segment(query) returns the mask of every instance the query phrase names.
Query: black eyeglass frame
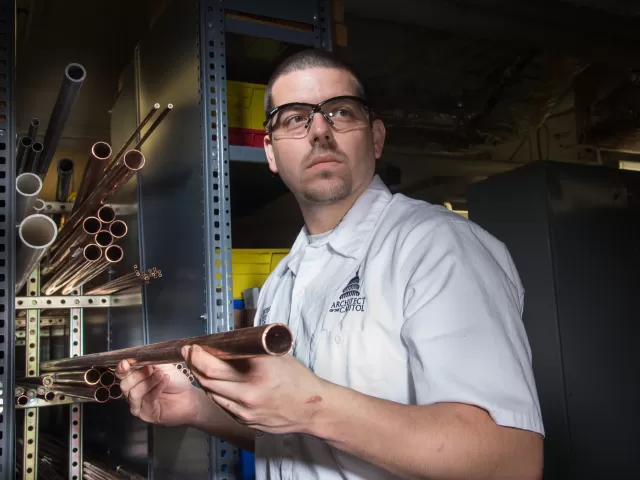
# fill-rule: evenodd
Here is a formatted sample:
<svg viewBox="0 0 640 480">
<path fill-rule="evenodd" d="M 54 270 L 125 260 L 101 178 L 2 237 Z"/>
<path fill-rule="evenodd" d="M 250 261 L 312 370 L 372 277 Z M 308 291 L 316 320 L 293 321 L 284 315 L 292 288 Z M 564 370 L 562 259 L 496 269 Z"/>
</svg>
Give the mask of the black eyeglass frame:
<svg viewBox="0 0 640 480">
<path fill-rule="evenodd" d="M 283 104 L 274 108 L 269 112 L 263 125 L 267 133 L 271 134 L 272 129 L 267 127 L 269 123 L 278 112 L 285 108 L 292 106 L 305 106 L 311 108 L 311 114 L 309 115 L 309 119 L 305 125 L 305 129 L 308 128 L 312 120 L 316 113 L 320 113 L 329 125 L 333 125 L 333 121 L 321 110 L 322 106 L 330 102 L 338 100 L 352 100 L 358 102 L 366 111 L 371 123 L 373 119 L 373 109 L 368 104 L 366 100 L 359 96 L 347 95 L 343 95 L 327 99 L 317 104 L 313 104 L 304 102 L 294 102 Z"/>
</svg>

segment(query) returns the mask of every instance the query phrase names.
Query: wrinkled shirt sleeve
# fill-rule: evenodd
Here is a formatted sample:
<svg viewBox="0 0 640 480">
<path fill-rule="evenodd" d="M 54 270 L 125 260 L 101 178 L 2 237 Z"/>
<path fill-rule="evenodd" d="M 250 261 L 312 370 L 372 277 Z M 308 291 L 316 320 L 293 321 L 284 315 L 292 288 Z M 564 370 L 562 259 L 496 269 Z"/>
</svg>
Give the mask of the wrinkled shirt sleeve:
<svg viewBox="0 0 640 480">
<path fill-rule="evenodd" d="M 417 404 L 448 402 L 466 403 L 486 410 L 498 425 L 529 430 L 544 434 L 543 426 L 531 363 L 531 351 L 522 321 L 523 291 L 510 255 L 503 244 L 473 223 L 449 221 L 422 231 L 416 229 L 412 234 L 413 241 L 406 242 L 406 251 L 401 266 L 401 277 L 405 280 L 404 299 L 404 322 L 401 332 L 402 338 L 409 351 L 409 367 Z"/>
</svg>

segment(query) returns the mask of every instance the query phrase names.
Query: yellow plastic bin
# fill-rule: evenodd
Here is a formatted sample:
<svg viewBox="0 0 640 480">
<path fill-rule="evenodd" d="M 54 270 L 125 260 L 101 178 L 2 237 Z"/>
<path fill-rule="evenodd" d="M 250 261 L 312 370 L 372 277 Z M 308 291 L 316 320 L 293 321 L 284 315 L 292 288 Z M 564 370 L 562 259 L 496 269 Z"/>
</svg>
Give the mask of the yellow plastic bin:
<svg viewBox="0 0 640 480">
<path fill-rule="evenodd" d="M 227 115 L 229 128 L 238 128 L 264 131 L 263 123 L 265 119 L 264 106 L 264 98 L 266 89 L 266 85 L 243 82 L 231 81 L 227 81 Z"/>
<path fill-rule="evenodd" d="M 276 267 L 281 260 L 289 253 L 289 249 L 232 249 L 232 273 L 233 295 L 233 299 L 242 299 L 242 293 L 245 289 L 254 288 L 261 288 L 264 284 L 269 275 Z"/>
</svg>

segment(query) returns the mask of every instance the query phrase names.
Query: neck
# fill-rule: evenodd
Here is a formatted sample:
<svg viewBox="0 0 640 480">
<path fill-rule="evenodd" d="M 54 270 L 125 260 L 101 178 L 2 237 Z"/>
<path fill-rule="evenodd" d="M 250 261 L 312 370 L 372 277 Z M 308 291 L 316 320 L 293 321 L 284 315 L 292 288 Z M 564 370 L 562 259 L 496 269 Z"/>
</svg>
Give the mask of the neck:
<svg viewBox="0 0 640 480">
<path fill-rule="evenodd" d="M 323 233 L 333 229 L 338 225 L 368 185 L 363 188 L 355 191 L 347 197 L 339 201 L 328 204 L 323 204 L 307 202 L 299 199 L 300 208 L 309 234 L 314 235 Z"/>
</svg>

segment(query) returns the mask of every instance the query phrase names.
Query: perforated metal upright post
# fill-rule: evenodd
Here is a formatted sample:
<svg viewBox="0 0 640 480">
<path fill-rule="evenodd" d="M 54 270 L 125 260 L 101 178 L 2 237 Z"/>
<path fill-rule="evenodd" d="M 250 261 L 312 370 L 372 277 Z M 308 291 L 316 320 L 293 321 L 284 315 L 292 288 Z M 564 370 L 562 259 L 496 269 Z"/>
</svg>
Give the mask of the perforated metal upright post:
<svg viewBox="0 0 640 480">
<path fill-rule="evenodd" d="M 38 442 L 39 420 L 39 409 L 36 407 L 25 409 L 25 415 L 23 441 L 22 478 L 25 480 L 34 480 L 38 478 Z M 26 377 L 39 377 L 40 326 L 40 309 L 32 309 L 26 311 Z M 40 268 L 38 265 L 29 277 L 26 287 L 28 296 L 38 296 L 40 289 Z"/>
<path fill-rule="evenodd" d="M 15 471 L 15 447 L 14 350 L 15 337 L 14 330 L 15 239 L 14 202 L 15 194 L 15 122 L 14 85 L 14 1 L 0 0 L 0 478 L 11 478 Z"/>
<path fill-rule="evenodd" d="M 83 465 L 82 410 L 82 403 L 70 404 L 69 449 L 69 480 L 81 480 L 83 477 Z M 69 339 L 69 349 L 71 357 L 83 355 L 83 308 L 70 308 Z M 82 290 L 80 290 L 77 294 L 82 294 Z"/>
</svg>

